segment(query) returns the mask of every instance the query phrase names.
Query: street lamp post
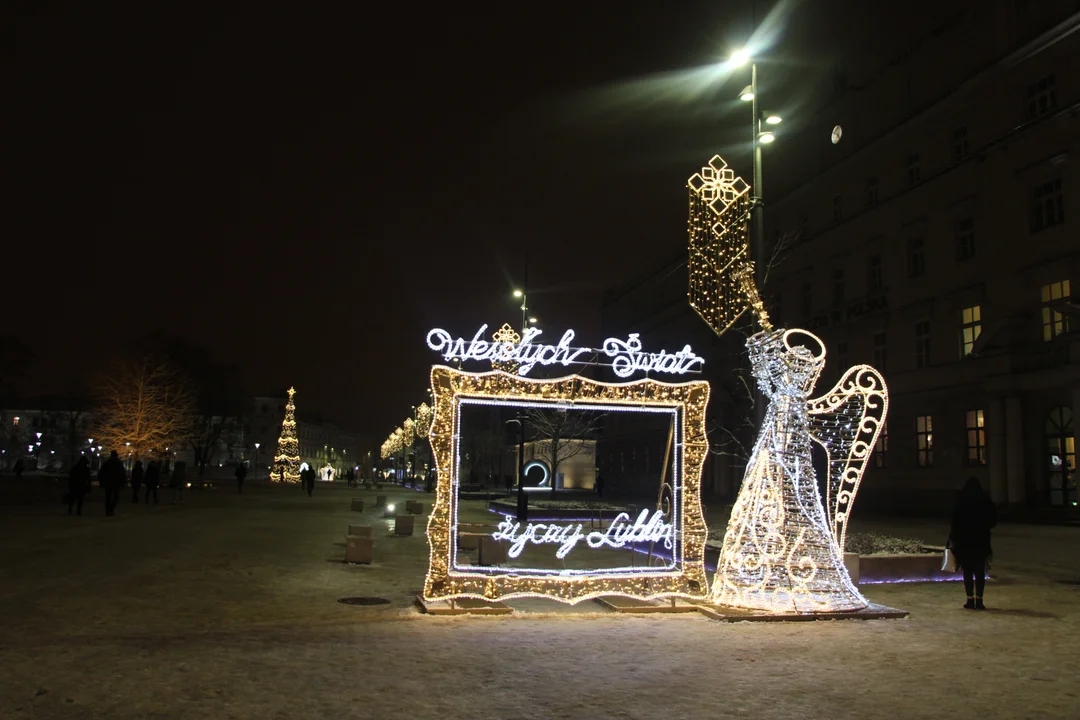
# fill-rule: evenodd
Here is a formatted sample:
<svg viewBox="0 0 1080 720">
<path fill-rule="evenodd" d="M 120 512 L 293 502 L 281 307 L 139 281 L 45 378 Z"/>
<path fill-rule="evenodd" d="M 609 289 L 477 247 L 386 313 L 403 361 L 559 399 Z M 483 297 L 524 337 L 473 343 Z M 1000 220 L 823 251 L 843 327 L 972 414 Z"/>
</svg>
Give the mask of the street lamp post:
<svg viewBox="0 0 1080 720">
<path fill-rule="evenodd" d="M 255 450 L 254 463 L 254 471 L 253 480 L 257 480 L 258 472 L 258 460 L 260 444 L 259 442 L 255 442 L 254 445 Z"/>
<path fill-rule="evenodd" d="M 516 423 L 519 428 L 518 459 L 518 484 L 517 507 L 517 518 L 518 522 L 523 523 L 527 522 L 528 512 L 528 502 L 524 484 L 524 456 L 525 434 L 526 429 L 525 422 L 526 418 L 524 414 L 520 414 L 514 419 L 507 421 L 507 424 Z"/>
</svg>

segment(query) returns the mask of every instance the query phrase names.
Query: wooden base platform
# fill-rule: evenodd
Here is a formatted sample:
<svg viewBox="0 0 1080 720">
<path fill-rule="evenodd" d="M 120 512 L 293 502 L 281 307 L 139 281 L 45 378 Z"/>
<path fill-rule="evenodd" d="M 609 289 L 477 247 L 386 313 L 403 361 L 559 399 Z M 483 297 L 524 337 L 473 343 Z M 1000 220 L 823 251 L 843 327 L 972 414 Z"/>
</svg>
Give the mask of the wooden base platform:
<svg viewBox="0 0 1080 720">
<path fill-rule="evenodd" d="M 506 615 L 514 613 L 513 609 L 501 602 L 491 602 L 470 598 L 461 598 L 449 601 L 426 601 L 421 594 L 416 594 L 416 602 L 422 613 L 436 615 Z"/>
<path fill-rule="evenodd" d="M 701 603 L 696 606 L 697 610 L 710 619 L 726 622 L 798 622 L 828 620 L 855 620 L 900 619 L 908 617 L 909 612 L 877 604 L 871 604 L 862 610 L 849 612 L 801 613 L 779 613 L 722 606 Z"/>
</svg>

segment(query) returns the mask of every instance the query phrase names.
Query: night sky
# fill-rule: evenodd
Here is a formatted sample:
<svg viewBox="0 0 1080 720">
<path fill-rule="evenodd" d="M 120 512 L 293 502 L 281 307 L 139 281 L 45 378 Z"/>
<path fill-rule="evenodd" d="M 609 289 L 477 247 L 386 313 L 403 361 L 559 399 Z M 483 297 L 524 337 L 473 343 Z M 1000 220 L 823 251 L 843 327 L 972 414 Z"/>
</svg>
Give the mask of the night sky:
<svg viewBox="0 0 1080 720">
<path fill-rule="evenodd" d="M 297 386 L 298 415 L 313 410 L 381 439 L 425 394 L 427 370 L 435 359 L 423 339 L 433 325 L 469 337 L 481 323 L 521 322 L 509 292 L 528 275 L 530 309 L 550 337 L 574 327 L 582 344 L 597 343 L 602 291 L 631 279 L 685 244 L 685 179 L 717 151 L 746 165 L 749 113 L 732 98 L 749 78 L 728 78 L 711 66 L 751 36 L 753 4 L 713 2 L 502 3 L 486 5 L 354 4 L 324 11 L 309 3 L 158 7 L 159 3 L 54 3 L 24 11 L 18 22 L 14 98 L 12 226 L 4 246 L 8 328 L 29 343 L 43 360 L 36 377 L 41 391 L 93 366 L 127 338 L 159 327 L 213 348 L 221 360 L 241 364 L 249 391 L 262 394 Z M 808 5 L 788 2 L 769 18 L 769 33 L 788 39 L 786 64 L 814 74 L 826 66 L 818 57 L 795 58 L 797 29 L 809 36 Z M 759 27 L 771 6 L 762 1 L 756 10 Z"/>
</svg>

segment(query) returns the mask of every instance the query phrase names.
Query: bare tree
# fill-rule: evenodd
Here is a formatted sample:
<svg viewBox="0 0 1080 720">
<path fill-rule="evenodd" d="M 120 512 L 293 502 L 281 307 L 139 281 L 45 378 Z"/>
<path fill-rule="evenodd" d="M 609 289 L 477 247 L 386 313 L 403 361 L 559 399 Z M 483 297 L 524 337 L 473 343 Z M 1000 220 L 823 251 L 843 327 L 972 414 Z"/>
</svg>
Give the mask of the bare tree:
<svg viewBox="0 0 1080 720">
<path fill-rule="evenodd" d="M 573 411 L 542 408 L 533 408 L 526 412 L 526 424 L 531 429 L 536 445 L 536 455 L 543 458 L 549 466 L 551 474 L 551 496 L 555 497 L 558 469 L 561 464 L 585 451 L 596 438 L 601 425 L 603 414 L 585 411 Z"/>
<path fill-rule="evenodd" d="M 129 456 L 132 461 L 142 457 L 163 453 L 167 447 L 179 446 L 190 435 L 193 411 L 193 395 L 187 382 L 164 361 L 150 356 L 145 356 L 138 359 L 129 359 L 119 363 L 116 369 L 102 380 L 98 390 L 98 405 L 95 415 L 94 437 L 99 439 L 104 447 Z"/>
</svg>

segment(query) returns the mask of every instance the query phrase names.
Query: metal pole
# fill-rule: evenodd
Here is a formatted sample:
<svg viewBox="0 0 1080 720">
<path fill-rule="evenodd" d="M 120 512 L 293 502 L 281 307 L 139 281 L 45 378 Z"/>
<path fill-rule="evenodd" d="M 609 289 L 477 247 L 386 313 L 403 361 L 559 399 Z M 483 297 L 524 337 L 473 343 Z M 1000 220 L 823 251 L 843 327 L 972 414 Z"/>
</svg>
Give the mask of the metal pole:
<svg viewBox="0 0 1080 720">
<path fill-rule="evenodd" d="M 760 140 L 760 117 L 756 62 L 753 62 L 751 69 L 752 114 L 753 182 L 752 231 L 751 244 L 755 268 L 755 281 L 759 294 L 764 296 L 764 286 L 766 266 L 766 256 L 764 235 L 762 161 L 762 150 Z M 760 427 L 764 419 L 766 407 L 766 400 L 760 390 L 756 388 L 754 413 L 756 426 Z"/>
<path fill-rule="evenodd" d="M 522 415 L 517 418 L 520 432 L 519 439 L 518 468 L 518 489 L 517 520 L 522 523 L 527 522 L 528 511 L 527 502 L 527 497 L 524 484 L 524 463 L 525 427 L 525 417 Z"/>
</svg>

